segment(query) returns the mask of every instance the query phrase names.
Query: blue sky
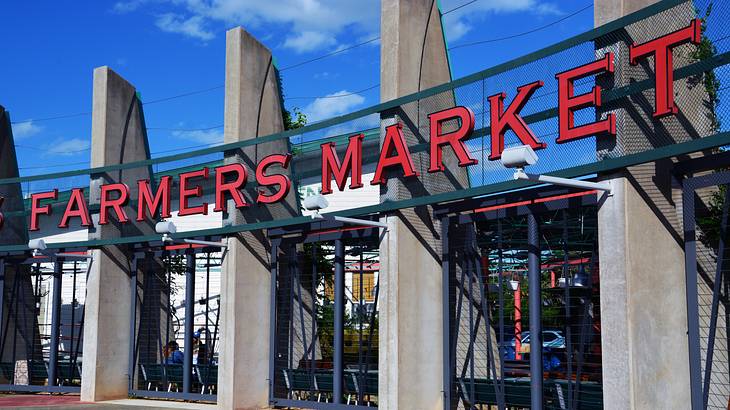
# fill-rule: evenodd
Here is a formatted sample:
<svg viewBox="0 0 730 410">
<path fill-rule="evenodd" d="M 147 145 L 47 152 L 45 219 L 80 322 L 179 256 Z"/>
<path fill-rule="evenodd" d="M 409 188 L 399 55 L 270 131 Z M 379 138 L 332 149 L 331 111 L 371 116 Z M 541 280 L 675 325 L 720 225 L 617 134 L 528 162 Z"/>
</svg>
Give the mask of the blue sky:
<svg viewBox="0 0 730 410">
<path fill-rule="evenodd" d="M 209 91 L 144 106 L 152 154 L 222 142 L 223 114 L 223 91 L 226 29 L 242 25 L 271 48 L 281 69 L 379 36 L 379 1 L 365 0 L 156 0 L 88 1 L 40 2 L 15 1 L 4 4 L 0 29 L 4 64 L 0 65 L 0 104 L 11 112 L 13 122 L 31 121 L 13 124 L 22 175 L 28 175 L 83 167 L 89 160 L 91 118 L 92 70 L 107 64 L 136 86 L 144 103 L 203 89 Z M 584 10 L 547 29 L 521 37 L 451 50 L 453 76 L 458 78 L 546 46 L 593 27 L 592 0 L 478 0 L 443 17 L 449 46 L 503 37 L 535 28 Z M 299 107 L 313 120 L 319 120 L 379 103 L 379 59 L 379 45 L 376 41 L 319 61 L 282 71 L 287 108 Z M 466 4 L 470 0 L 442 0 L 442 11 Z M 310 98 L 355 93 L 341 98 Z M 68 115 L 66 119 L 44 120 L 44 118 Z"/>
</svg>

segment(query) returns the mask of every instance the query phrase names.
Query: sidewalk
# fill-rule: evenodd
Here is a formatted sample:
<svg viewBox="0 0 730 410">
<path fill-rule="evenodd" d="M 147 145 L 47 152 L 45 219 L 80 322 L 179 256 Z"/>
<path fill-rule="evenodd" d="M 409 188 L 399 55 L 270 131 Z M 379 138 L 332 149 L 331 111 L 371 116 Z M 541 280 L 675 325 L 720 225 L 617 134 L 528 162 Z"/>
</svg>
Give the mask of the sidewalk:
<svg viewBox="0 0 730 410">
<path fill-rule="evenodd" d="M 0 397 L 0 408 L 5 409 L 11 409 L 15 408 L 27 410 L 44 409 L 59 409 L 84 410 L 101 409 L 105 410 L 110 409 L 123 409 L 164 410 L 172 408 L 178 409 L 203 410 L 210 410 L 215 409 L 216 405 L 210 404 L 190 403 L 175 401 L 132 399 L 106 401 L 102 403 L 95 403 L 81 402 L 78 395 L 20 394 L 2 394 Z"/>
</svg>

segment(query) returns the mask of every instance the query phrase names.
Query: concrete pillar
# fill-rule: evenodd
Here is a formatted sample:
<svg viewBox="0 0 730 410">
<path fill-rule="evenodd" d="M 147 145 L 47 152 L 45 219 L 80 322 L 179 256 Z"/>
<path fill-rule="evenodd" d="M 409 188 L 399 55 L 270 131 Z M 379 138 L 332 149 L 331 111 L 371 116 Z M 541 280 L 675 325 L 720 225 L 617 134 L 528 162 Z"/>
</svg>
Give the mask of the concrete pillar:
<svg viewBox="0 0 730 410">
<path fill-rule="evenodd" d="M 7 325 L 7 331 L 0 336 L 5 336 L 7 340 L 0 340 L 3 350 L 0 354 L 0 361 L 10 363 L 19 360 L 31 359 L 31 350 L 35 352 L 37 360 L 41 359 L 41 345 L 33 295 L 29 265 L 6 265 L 4 271 L 3 293 L 0 317 L 3 331 Z M 0 244 L 7 245 L 27 244 L 29 237 L 24 211 L 22 191 L 19 183 L 0 185 L 0 197 L 4 198 L 0 211 L 5 215 L 4 225 L 0 231 Z M 9 113 L 0 105 L 0 178 L 14 178 L 19 176 L 18 166 Z"/>
<path fill-rule="evenodd" d="M 240 233 L 230 239 L 228 252 L 223 264 L 221 287 L 220 362 L 218 381 L 218 407 L 228 409 L 252 409 L 267 408 L 269 404 L 270 305 L 271 281 L 269 260 L 270 244 L 264 231 Z M 226 37 L 226 71 L 224 139 L 226 143 L 253 139 L 279 132 L 284 130 L 281 102 L 276 70 L 273 64 L 271 52 L 243 29 L 239 27 L 228 31 Z M 284 139 L 273 142 L 244 148 L 226 158 L 226 162 L 242 162 L 249 170 L 249 179 L 244 193 L 248 202 L 255 205 L 238 212 L 230 200 L 223 225 L 252 223 L 261 220 L 289 218 L 298 214 L 296 188 L 292 188 L 286 199 L 277 205 L 256 206 L 255 164 L 265 156 L 275 153 L 289 153 L 288 140 Z M 282 172 L 281 168 L 271 167 L 269 172 Z"/>
<path fill-rule="evenodd" d="M 387 219 L 388 231 L 380 245 L 381 270 L 380 275 L 381 297 L 379 331 L 379 409 L 413 408 L 424 409 L 443 409 L 443 335 L 441 251 L 440 223 L 432 219 L 430 206 L 399 210 Z M 451 77 L 437 2 L 432 0 L 382 0 L 381 5 L 381 101 L 387 101 L 450 81 Z M 447 169 L 445 173 L 428 174 L 428 153 L 413 154 L 414 165 L 420 177 L 407 180 L 392 174 L 386 186 L 381 186 L 381 201 L 405 199 L 468 187 L 468 178 L 465 171 L 457 166 L 453 154 L 445 150 L 444 159 Z M 408 145 L 414 145 L 428 139 L 428 114 L 454 105 L 453 94 L 444 93 L 438 96 L 403 105 L 397 113 L 382 117 L 381 127 L 400 121 Z M 381 145 L 385 133 L 381 129 Z"/>
<path fill-rule="evenodd" d="M 106 246 L 91 252 L 94 257 L 87 283 L 86 308 L 83 344 L 83 359 L 81 401 L 93 401 L 126 398 L 128 394 L 129 372 L 129 348 L 132 336 L 129 331 L 131 319 L 130 304 L 132 294 L 130 277 L 131 257 L 122 246 Z M 91 167 L 98 167 L 149 159 L 149 151 L 141 103 L 138 98 L 134 87 L 107 66 L 94 69 L 93 93 Z M 130 190 L 130 198 L 137 198 L 137 180 L 151 178 L 152 172 L 148 166 L 107 172 L 91 176 L 89 203 L 91 209 L 100 202 L 100 185 L 114 182 L 127 184 Z M 148 223 L 130 223 L 120 226 L 113 217 L 111 224 L 99 226 L 97 214 L 92 216 L 93 226 L 89 230 L 89 239 L 108 239 L 136 235 L 147 235 L 154 232 L 154 226 Z M 136 215 L 133 205 L 128 205 L 125 209 L 128 215 Z"/>
<path fill-rule="evenodd" d="M 601 321 L 604 404 L 605 409 L 622 409 L 687 408 L 690 398 L 687 328 L 687 309 L 685 293 L 683 234 L 676 204 L 681 204 L 677 190 L 672 188 L 671 159 L 631 167 L 619 173 L 599 176 L 612 184 L 613 196 L 603 198 L 598 212 L 601 295 Z M 629 154 L 709 135 L 711 126 L 705 103 L 706 95 L 703 87 L 692 87 L 686 79 L 674 81 L 675 96 L 679 111 L 677 115 L 659 119 L 652 118 L 654 102 L 653 89 L 636 96 L 607 104 L 604 112 L 615 112 L 617 119 L 617 138 L 599 138 L 597 144 L 599 158 L 609 156 L 613 153 Z M 629 66 L 627 44 L 644 42 L 686 26 L 695 14 L 692 2 L 687 2 L 646 20 L 626 27 L 620 42 L 609 39 L 603 45 L 600 39 L 596 45 L 598 58 L 608 50 L 616 54 L 616 71 L 609 81 L 613 88 L 654 77 L 652 58 L 636 66 Z M 595 0 L 595 25 L 601 25 L 656 2 L 652 0 Z M 689 63 L 689 45 L 675 51 L 675 68 Z"/>
</svg>

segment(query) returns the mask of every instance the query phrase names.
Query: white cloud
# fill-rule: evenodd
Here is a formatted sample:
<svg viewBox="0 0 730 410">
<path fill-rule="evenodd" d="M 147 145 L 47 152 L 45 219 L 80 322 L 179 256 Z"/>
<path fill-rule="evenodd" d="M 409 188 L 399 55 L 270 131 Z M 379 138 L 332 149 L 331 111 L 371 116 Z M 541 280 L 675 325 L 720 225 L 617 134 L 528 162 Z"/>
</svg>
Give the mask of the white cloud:
<svg viewBox="0 0 730 410">
<path fill-rule="evenodd" d="M 380 18 L 379 2 L 368 0 L 353 1 L 343 0 L 185 0 L 154 0 L 168 5 L 167 20 L 181 20 L 180 15 L 190 16 L 200 29 L 197 33 L 210 33 L 204 27 L 213 23 L 221 23 L 225 26 L 241 25 L 250 29 L 265 28 L 268 33 L 276 29 L 273 25 L 285 26 L 286 34 L 283 45 L 301 52 L 306 52 L 330 47 L 337 44 L 336 36 L 346 31 L 357 36 L 366 35 L 370 38 L 377 36 Z M 153 0 L 124 0 L 116 3 L 112 10 L 119 12 L 130 12 L 139 9 L 141 5 Z M 175 32 L 189 35 L 197 30 L 176 30 Z"/>
<path fill-rule="evenodd" d="M 223 132 L 218 129 L 210 129 L 208 130 L 202 130 L 180 131 L 174 131 L 172 135 L 179 138 L 191 141 L 198 142 L 202 144 L 214 144 L 223 142 Z"/>
<path fill-rule="evenodd" d="M 32 120 L 17 123 L 12 125 L 13 135 L 15 139 L 20 139 L 36 135 L 37 134 L 42 131 L 43 127 L 33 124 Z"/>
<path fill-rule="evenodd" d="M 445 31 L 446 39 L 450 42 L 457 41 L 470 31 L 472 27 L 461 20 L 457 20 L 451 24 L 445 25 Z"/>
<path fill-rule="evenodd" d="M 58 139 L 47 145 L 44 148 L 47 154 L 66 156 L 74 155 L 87 150 L 90 148 L 90 141 L 85 139 L 76 138 L 72 138 L 67 140 L 62 139 Z"/>
<path fill-rule="evenodd" d="M 322 97 L 316 99 L 310 104 L 302 110 L 307 116 L 308 123 L 316 122 L 322 120 L 349 112 L 354 108 L 364 103 L 365 98 L 358 94 L 352 93 L 346 90 L 344 90 Z"/>
<path fill-rule="evenodd" d="M 299 53 L 307 52 L 335 44 L 336 42 L 334 38 L 330 35 L 325 33 L 314 31 L 304 31 L 288 37 L 287 38 L 282 46 L 292 49 Z"/>
<path fill-rule="evenodd" d="M 120 1 L 114 4 L 112 10 L 118 13 L 125 13 L 132 12 L 136 10 L 145 3 L 147 3 L 147 0 L 130 0 L 128 1 Z"/>
<path fill-rule="evenodd" d="M 210 31 L 205 29 L 205 21 L 203 17 L 197 15 L 186 19 L 182 16 L 174 13 L 166 13 L 158 17 L 156 21 L 157 27 L 163 31 L 173 33 L 178 33 L 205 41 L 213 39 L 216 36 Z"/>
</svg>

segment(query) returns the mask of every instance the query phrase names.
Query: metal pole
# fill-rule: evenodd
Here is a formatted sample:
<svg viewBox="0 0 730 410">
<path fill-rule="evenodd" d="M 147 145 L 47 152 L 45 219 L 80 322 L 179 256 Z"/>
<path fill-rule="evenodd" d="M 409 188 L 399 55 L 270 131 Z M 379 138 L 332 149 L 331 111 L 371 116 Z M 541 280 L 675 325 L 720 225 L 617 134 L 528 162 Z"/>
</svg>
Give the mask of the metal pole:
<svg viewBox="0 0 730 410">
<path fill-rule="evenodd" d="M 135 362 L 136 329 L 137 321 L 137 285 L 138 257 L 136 254 L 132 257 L 130 272 L 131 276 L 130 281 L 130 299 L 129 303 L 130 313 L 130 319 L 129 328 L 130 336 L 128 350 L 128 375 L 129 373 L 128 387 L 129 391 L 134 390 Z M 151 258 L 153 256 L 149 255 L 147 256 Z"/>
<path fill-rule="evenodd" d="M 343 355 L 344 309 L 345 296 L 344 263 L 344 244 L 340 238 L 335 241 L 335 297 L 334 306 L 335 310 L 334 317 L 334 332 L 333 385 L 333 403 L 338 404 L 342 404 L 343 384 Z"/>
<path fill-rule="evenodd" d="M 4 300 L 5 278 L 5 260 L 0 257 L 0 329 L 4 329 L 3 325 L 4 325 L 3 319 L 5 310 Z M 5 340 L 0 341 L 0 356 L 1 358 L 4 352 Z M 9 322 L 10 310 L 10 306 L 8 306 L 8 320 Z M 5 332 L 0 336 L 1 339 L 5 336 Z"/>
<path fill-rule="evenodd" d="M 687 330 L 689 349 L 689 361 L 691 404 L 691 410 L 699 410 L 703 408 L 703 399 L 699 321 L 697 273 L 696 234 L 695 207 L 694 199 L 695 195 L 695 187 L 691 184 L 691 180 L 685 180 L 683 184 L 683 221 L 684 233 L 686 294 L 687 308 Z"/>
<path fill-rule="evenodd" d="M 275 360 L 275 356 L 277 352 L 277 310 L 276 310 L 278 271 L 278 256 L 280 239 L 273 239 L 271 245 L 270 272 L 270 301 L 269 312 L 270 316 L 269 351 L 269 365 L 268 384 L 269 388 L 268 395 L 270 405 L 274 400 L 274 396 Z M 220 315 L 220 309 L 221 299 L 219 299 L 219 313 L 217 319 Z"/>
<path fill-rule="evenodd" d="M 443 351 L 442 355 L 443 367 L 444 410 L 451 409 L 451 367 L 450 354 L 451 350 L 450 341 L 451 330 L 450 315 L 450 299 L 449 295 L 450 287 L 450 264 L 449 221 L 449 217 L 442 217 L 441 221 L 442 247 L 442 313 Z"/>
<path fill-rule="evenodd" d="M 531 410 L 543 410 L 543 405 L 542 327 L 541 324 L 541 289 L 540 256 L 539 229 L 538 221 L 536 215 L 531 211 L 527 214 L 528 224 L 528 277 L 530 344 L 530 356 Z"/>
<path fill-rule="evenodd" d="M 57 386 L 57 372 L 58 354 L 60 334 L 61 295 L 62 286 L 62 275 L 63 261 L 57 259 L 54 264 L 53 285 L 52 316 L 50 348 L 49 357 L 48 380 L 49 386 Z"/>
<path fill-rule="evenodd" d="M 186 300 L 185 305 L 184 346 L 185 345 L 184 355 L 183 380 L 183 393 L 190 393 L 192 390 L 193 349 L 193 327 L 195 300 L 194 301 L 195 279 L 195 255 L 192 253 L 186 253 L 186 283 L 185 296 Z"/>
</svg>

